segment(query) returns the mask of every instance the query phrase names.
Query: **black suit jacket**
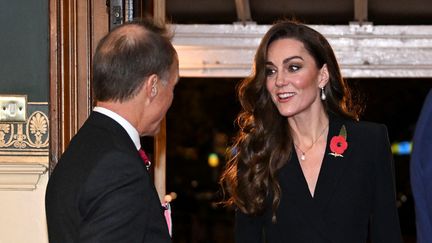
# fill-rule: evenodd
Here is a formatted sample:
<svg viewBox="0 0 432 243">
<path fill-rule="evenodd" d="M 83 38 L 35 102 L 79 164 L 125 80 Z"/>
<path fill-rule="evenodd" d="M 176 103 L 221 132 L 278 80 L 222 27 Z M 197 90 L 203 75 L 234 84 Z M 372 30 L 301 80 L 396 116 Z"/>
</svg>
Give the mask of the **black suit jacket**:
<svg viewBox="0 0 432 243">
<path fill-rule="evenodd" d="M 271 209 L 261 216 L 252 217 L 236 212 L 236 243 L 248 243 L 263 242 L 263 238 L 269 243 L 367 243 L 368 234 L 373 243 L 398 243 L 402 241 L 395 199 L 393 161 L 385 126 L 366 122 L 355 122 L 341 119 L 331 116 L 326 150 L 315 191 L 314 197 L 312 197 L 301 169 L 297 156 L 293 155 L 283 168 L 279 171 L 278 177 L 282 192 L 280 204 L 276 214 L 277 220 L 276 224 L 271 223 Z M 346 128 L 348 147 L 341 158 L 332 156 L 329 146 L 331 138 L 338 135 L 343 124 Z"/>
<path fill-rule="evenodd" d="M 123 128 L 111 118 L 97 112 L 93 112 L 71 142 L 59 161 L 49 180 L 46 193 L 46 211 L 50 243 L 95 242 L 109 243 L 107 242 L 148 243 L 171 242 L 159 199 L 151 178 L 131 139 Z"/>
</svg>

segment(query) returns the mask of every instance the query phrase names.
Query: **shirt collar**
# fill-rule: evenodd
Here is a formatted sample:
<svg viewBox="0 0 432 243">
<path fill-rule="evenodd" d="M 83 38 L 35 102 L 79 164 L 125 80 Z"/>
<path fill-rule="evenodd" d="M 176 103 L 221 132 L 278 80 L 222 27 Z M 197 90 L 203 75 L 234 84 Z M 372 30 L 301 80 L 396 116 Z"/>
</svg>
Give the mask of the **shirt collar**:
<svg viewBox="0 0 432 243">
<path fill-rule="evenodd" d="M 101 113 L 111 118 L 121 125 L 126 131 L 133 142 L 137 149 L 138 151 L 141 147 L 139 134 L 138 132 L 128 121 L 118 114 L 108 109 L 101 107 L 95 106 L 97 107 L 94 107 L 93 111 Z"/>
</svg>

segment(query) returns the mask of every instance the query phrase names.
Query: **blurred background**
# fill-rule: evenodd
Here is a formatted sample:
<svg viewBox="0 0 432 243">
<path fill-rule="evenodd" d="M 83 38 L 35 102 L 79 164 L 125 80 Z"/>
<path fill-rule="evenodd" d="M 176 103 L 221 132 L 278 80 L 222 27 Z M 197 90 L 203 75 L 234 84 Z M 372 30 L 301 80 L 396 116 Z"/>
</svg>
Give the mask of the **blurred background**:
<svg viewBox="0 0 432 243">
<path fill-rule="evenodd" d="M 174 102 L 167 115 L 167 193 L 171 193 L 175 198 L 172 204 L 173 211 L 174 231 L 173 242 L 178 243 L 233 243 L 233 211 L 218 204 L 221 199 L 221 193 L 218 180 L 225 165 L 225 153 L 237 131 L 234 121 L 240 109 L 235 90 L 241 78 L 190 78 L 182 77 L 176 87 Z M 241 21 L 256 24 L 270 24 L 281 18 L 294 18 L 308 24 L 319 25 L 347 25 L 353 21 L 367 21 L 377 25 L 432 25 L 432 2 L 428 0 L 414 0 L 410 1 L 396 0 L 390 2 L 377 0 L 361 1 L 330 0 L 317 2 L 313 0 L 294 1 L 278 0 L 261 1 L 257 0 L 244 1 L 224 0 L 171 0 L 166 3 L 167 20 L 174 24 L 232 24 Z M 365 109 L 361 119 L 385 124 L 388 129 L 394 157 L 395 165 L 398 207 L 403 235 L 406 242 L 415 242 L 415 217 L 409 177 L 410 144 L 418 116 L 427 93 L 432 87 L 432 78 L 351 78 L 347 80 L 356 98 L 362 102 Z M 236 10 L 237 6 L 247 4 L 250 10 L 250 15 L 241 15 Z M 153 1 L 142 1 L 141 7 L 151 9 Z M 366 11 L 361 11 L 358 6 L 366 3 Z"/>
</svg>

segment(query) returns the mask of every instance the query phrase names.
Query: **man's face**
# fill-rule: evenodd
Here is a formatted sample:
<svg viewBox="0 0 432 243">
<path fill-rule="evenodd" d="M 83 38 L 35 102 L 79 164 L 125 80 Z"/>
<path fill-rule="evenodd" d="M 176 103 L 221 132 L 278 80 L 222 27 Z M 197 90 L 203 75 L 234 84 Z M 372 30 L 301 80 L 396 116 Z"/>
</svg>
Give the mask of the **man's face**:
<svg viewBox="0 0 432 243">
<path fill-rule="evenodd" d="M 179 77 L 179 73 L 178 60 L 176 59 L 173 63 L 171 67 L 170 72 L 168 76 L 168 80 L 162 80 L 156 84 L 157 92 L 152 105 L 147 113 L 145 114 L 151 116 L 151 120 L 150 127 L 146 128 L 148 134 L 140 134 L 143 135 L 154 135 L 158 132 L 160 128 L 160 124 L 162 120 L 165 116 L 167 111 L 171 105 L 173 100 L 174 94 L 174 88 L 178 81 Z"/>
</svg>

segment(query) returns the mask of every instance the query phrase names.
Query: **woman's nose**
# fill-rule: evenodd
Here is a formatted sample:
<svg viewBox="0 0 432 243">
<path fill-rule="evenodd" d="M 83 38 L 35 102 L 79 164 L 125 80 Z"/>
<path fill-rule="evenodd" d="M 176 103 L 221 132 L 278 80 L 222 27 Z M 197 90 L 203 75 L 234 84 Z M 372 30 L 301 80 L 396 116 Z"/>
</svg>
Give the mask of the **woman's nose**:
<svg viewBox="0 0 432 243">
<path fill-rule="evenodd" d="M 288 84 L 289 81 L 288 80 L 286 76 L 282 73 L 278 73 L 277 77 L 276 75 L 275 85 L 278 87 L 282 87 Z"/>
</svg>

